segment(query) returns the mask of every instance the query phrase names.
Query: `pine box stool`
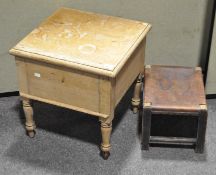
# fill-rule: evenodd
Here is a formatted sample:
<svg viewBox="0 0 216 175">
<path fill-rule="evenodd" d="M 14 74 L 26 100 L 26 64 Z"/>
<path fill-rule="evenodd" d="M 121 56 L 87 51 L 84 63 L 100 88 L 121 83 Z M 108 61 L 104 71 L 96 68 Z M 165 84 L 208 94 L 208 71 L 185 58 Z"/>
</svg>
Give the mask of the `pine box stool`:
<svg viewBox="0 0 216 175">
<path fill-rule="evenodd" d="M 147 150 L 149 149 L 149 143 L 171 144 L 195 145 L 195 152 L 199 153 L 203 153 L 204 149 L 205 135 L 206 131 L 207 119 L 207 106 L 206 102 L 203 82 L 201 69 L 200 67 L 192 68 L 188 67 L 160 66 L 147 65 L 145 68 L 145 75 L 143 107 L 142 124 L 142 149 Z M 151 123 L 153 115 L 174 116 L 180 116 L 190 117 L 194 116 L 197 120 L 196 138 L 180 137 L 168 137 L 151 135 Z"/>
<path fill-rule="evenodd" d="M 43 22 L 26 37 L 13 48 L 9 52 L 15 56 L 17 70 L 19 81 L 20 96 L 22 97 L 24 111 L 26 118 L 26 131 L 31 138 L 35 135 L 35 124 L 33 118 L 33 110 L 30 101 L 35 100 L 83 112 L 99 117 L 101 124 L 102 141 L 101 146 L 102 154 L 104 159 L 108 158 L 110 154 L 110 136 L 112 128 L 112 121 L 114 117 L 114 110 L 117 105 L 125 93 L 136 78 L 140 79 L 143 74 L 144 56 L 146 36 L 152 25 L 146 23 L 87 12 L 65 8 L 61 8 Z M 139 98 L 135 93 L 135 99 Z"/>
</svg>

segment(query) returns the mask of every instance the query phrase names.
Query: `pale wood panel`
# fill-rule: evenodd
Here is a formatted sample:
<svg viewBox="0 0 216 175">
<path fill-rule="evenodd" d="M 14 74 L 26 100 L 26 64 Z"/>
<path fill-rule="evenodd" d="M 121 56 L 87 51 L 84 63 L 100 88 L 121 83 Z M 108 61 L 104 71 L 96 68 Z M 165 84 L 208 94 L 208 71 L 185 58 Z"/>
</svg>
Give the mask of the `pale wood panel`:
<svg viewBox="0 0 216 175">
<path fill-rule="evenodd" d="M 25 59 L 17 57 L 15 57 L 16 65 L 17 75 L 18 77 L 19 91 L 24 93 L 28 93 L 28 86 L 27 82 L 28 84 L 27 80 L 26 69 Z"/>
<path fill-rule="evenodd" d="M 109 79 L 110 78 L 108 78 L 101 76 L 99 82 L 99 91 L 100 95 L 99 106 L 99 111 L 100 113 L 104 113 L 109 115 L 110 113 L 111 96 L 112 90 L 111 83 Z"/>
<path fill-rule="evenodd" d="M 115 93 L 114 89 L 115 89 L 114 83 L 115 79 L 107 77 L 101 76 L 99 82 L 99 91 L 100 95 L 99 110 L 100 113 L 106 114 L 110 116 L 112 116 L 114 112 L 114 105 L 113 105 L 115 101 L 114 96 L 115 98 Z"/>
<path fill-rule="evenodd" d="M 84 108 L 91 111 L 98 112 L 99 101 L 98 84 L 98 76 L 82 72 L 61 67 L 58 67 L 48 64 L 29 61 L 26 62 L 27 68 L 28 81 L 29 95 L 36 96 L 45 99 L 74 106 L 81 108 Z"/>
<path fill-rule="evenodd" d="M 53 58 L 41 55 L 31 53 L 27 52 L 23 52 L 19 50 L 13 49 L 11 49 L 10 52 L 11 53 L 14 55 L 18 56 L 16 57 L 21 57 L 33 60 L 42 62 L 51 64 L 65 67 L 74 69 L 91 73 L 96 74 L 112 77 L 115 77 L 115 74 L 113 72 L 97 68 L 90 67 L 86 65 L 76 64 L 77 63 L 70 64 L 70 62 L 65 61 L 57 59 L 54 60 Z"/>
<path fill-rule="evenodd" d="M 31 95 L 23 93 L 20 92 L 20 96 L 23 97 L 34 100 L 39 101 L 50 104 L 55 105 L 57 106 L 66 108 L 82 112 L 89 114 L 93 115 L 91 116 L 102 117 L 100 118 L 105 119 L 109 117 L 108 115 L 96 112 L 83 108 L 78 107 L 71 105 L 70 105 L 63 103 L 52 100 L 47 99 L 38 97 Z"/>
<path fill-rule="evenodd" d="M 100 79 L 99 85 L 100 97 L 100 104 L 99 109 L 100 107 L 100 113 L 102 113 L 108 115 L 108 117 L 106 118 L 99 118 L 99 119 L 103 124 L 108 125 L 106 124 L 110 125 L 111 124 L 114 117 L 115 103 L 115 78 L 113 78 L 101 76 Z"/>
<path fill-rule="evenodd" d="M 41 24 L 39 27 L 34 30 L 11 51 L 12 54 L 17 54 L 18 51 L 32 53 L 34 57 L 39 57 L 40 55 L 54 59 L 60 59 L 69 62 L 68 64 L 73 63 L 79 64 L 110 71 L 113 71 L 122 61 L 125 62 L 131 53 L 129 51 L 131 47 L 140 41 L 147 33 L 151 27 L 149 24 L 137 21 L 102 15 L 70 9 L 62 8 L 55 13 Z"/>
<path fill-rule="evenodd" d="M 124 66 L 117 76 L 116 79 L 115 98 L 115 105 L 117 105 L 125 93 L 136 78 L 139 74 L 139 73 L 143 73 L 144 69 L 144 61 L 145 47 L 146 39 L 144 39 L 136 49 Z"/>
</svg>

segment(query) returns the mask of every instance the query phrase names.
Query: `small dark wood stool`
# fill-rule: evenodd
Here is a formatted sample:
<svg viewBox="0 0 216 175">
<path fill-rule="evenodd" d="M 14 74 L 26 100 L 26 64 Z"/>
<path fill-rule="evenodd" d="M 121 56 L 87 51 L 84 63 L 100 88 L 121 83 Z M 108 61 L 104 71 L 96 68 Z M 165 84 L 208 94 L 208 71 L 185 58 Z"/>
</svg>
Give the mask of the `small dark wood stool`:
<svg viewBox="0 0 216 175">
<path fill-rule="evenodd" d="M 193 68 L 185 67 L 163 66 L 155 66 L 147 65 L 145 68 L 145 81 L 144 85 L 142 125 L 142 149 L 147 150 L 149 149 L 149 143 L 170 144 L 174 144 L 195 145 L 195 153 L 203 153 L 204 149 L 205 135 L 206 131 L 207 119 L 207 106 L 206 102 L 203 82 L 202 77 L 202 72 L 200 67 Z M 192 116 L 196 116 L 198 121 L 197 131 L 196 138 L 180 137 L 171 137 L 155 136 L 151 136 L 151 119 L 154 114 L 171 115 L 187 116 L 188 117 Z"/>
</svg>

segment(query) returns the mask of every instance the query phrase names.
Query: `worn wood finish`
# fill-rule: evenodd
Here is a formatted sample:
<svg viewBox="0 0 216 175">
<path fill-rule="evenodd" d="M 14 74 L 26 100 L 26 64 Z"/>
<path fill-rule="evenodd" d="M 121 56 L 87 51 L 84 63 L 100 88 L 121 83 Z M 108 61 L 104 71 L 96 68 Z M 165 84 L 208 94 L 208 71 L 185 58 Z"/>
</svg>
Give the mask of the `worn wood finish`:
<svg viewBox="0 0 216 175">
<path fill-rule="evenodd" d="M 13 48 L 9 52 L 15 56 L 19 79 L 20 95 L 26 99 L 36 100 L 71 109 L 87 113 L 99 117 L 101 124 L 102 141 L 101 146 L 102 154 L 105 159 L 109 157 L 110 147 L 110 137 L 115 108 L 127 90 L 139 74 L 143 74 L 144 55 L 146 36 L 152 25 L 143 22 L 125 19 L 65 8 L 61 8 L 43 22 Z"/>
<path fill-rule="evenodd" d="M 99 112 L 99 98 L 100 94 L 98 90 L 98 76 L 96 75 L 74 70 L 48 64 L 40 63 L 33 61 L 26 61 L 27 72 L 28 88 L 29 90 L 28 94 L 34 96 L 55 101 L 73 106 L 75 106 L 96 112 Z M 77 100 L 70 100 L 75 99 Z"/>
<path fill-rule="evenodd" d="M 194 68 L 190 67 L 170 66 L 159 66 L 155 65 L 145 69 L 145 76 L 146 74 L 145 84 L 148 84 L 145 87 L 145 93 L 146 91 L 145 100 L 147 102 L 151 102 L 152 106 L 155 110 L 174 111 L 180 111 L 184 112 L 185 111 L 194 112 L 199 110 L 199 104 L 206 104 L 205 94 L 202 77 L 202 72 L 200 67 Z"/>
<path fill-rule="evenodd" d="M 143 112 L 142 118 L 143 122 L 142 129 L 142 148 L 148 151 L 149 147 L 149 143 L 172 144 L 195 145 L 195 153 L 203 153 L 204 149 L 206 128 L 207 124 L 207 107 L 206 100 L 204 94 L 204 87 L 202 79 L 202 70 L 198 67 L 194 68 L 184 67 L 157 66 L 156 66 L 146 66 L 145 72 L 145 76 Z M 183 115 L 189 117 L 194 116 L 198 118 L 197 134 L 196 138 L 175 137 L 153 136 L 150 135 L 151 125 L 151 117 L 154 117 L 154 114 L 172 115 L 183 116 Z"/>
<path fill-rule="evenodd" d="M 135 49 L 144 38 L 151 27 L 149 24 L 138 21 L 129 20 L 125 19 L 92 13 L 71 9 L 61 8 L 46 20 L 13 48 L 10 52 L 25 58 L 27 56 L 32 59 L 41 60 L 51 62 L 54 64 L 61 64 L 63 60 L 67 65 L 77 69 L 77 67 L 83 68 L 86 71 L 91 71 L 99 73 L 101 71 L 108 76 L 116 76 Z"/>
<path fill-rule="evenodd" d="M 150 143 L 161 144 L 175 144 L 190 145 L 194 145 L 196 141 L 196 138 L 192 138 L 180 137 L 172 137 L 156 136 L 150 136 Z"/>
</svg>

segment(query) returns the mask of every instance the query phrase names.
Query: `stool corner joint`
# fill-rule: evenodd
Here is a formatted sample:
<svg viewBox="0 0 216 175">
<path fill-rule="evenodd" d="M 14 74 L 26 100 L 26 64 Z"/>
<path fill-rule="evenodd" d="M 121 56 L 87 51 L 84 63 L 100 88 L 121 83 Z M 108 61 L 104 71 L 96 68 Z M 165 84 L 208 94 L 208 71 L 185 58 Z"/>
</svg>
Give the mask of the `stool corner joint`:
<svg viewBox="0 0 216 175">
<path fill-rule="evenodd" d="M 151 108 L 152 104 L 151 102 L 144 102 L 143 105 L 144 108 Z"/>
<path fill-rule="evenodd" d="M 150 69 L 151 67 L 151 65 L 146 65 L 145 67 L 146 69 Z"/>
<path fill-rule="evenodd" d="M 201 110 L 203 110 L 207 111 L 207 104 L 199 104 Z"/>
</svg>

